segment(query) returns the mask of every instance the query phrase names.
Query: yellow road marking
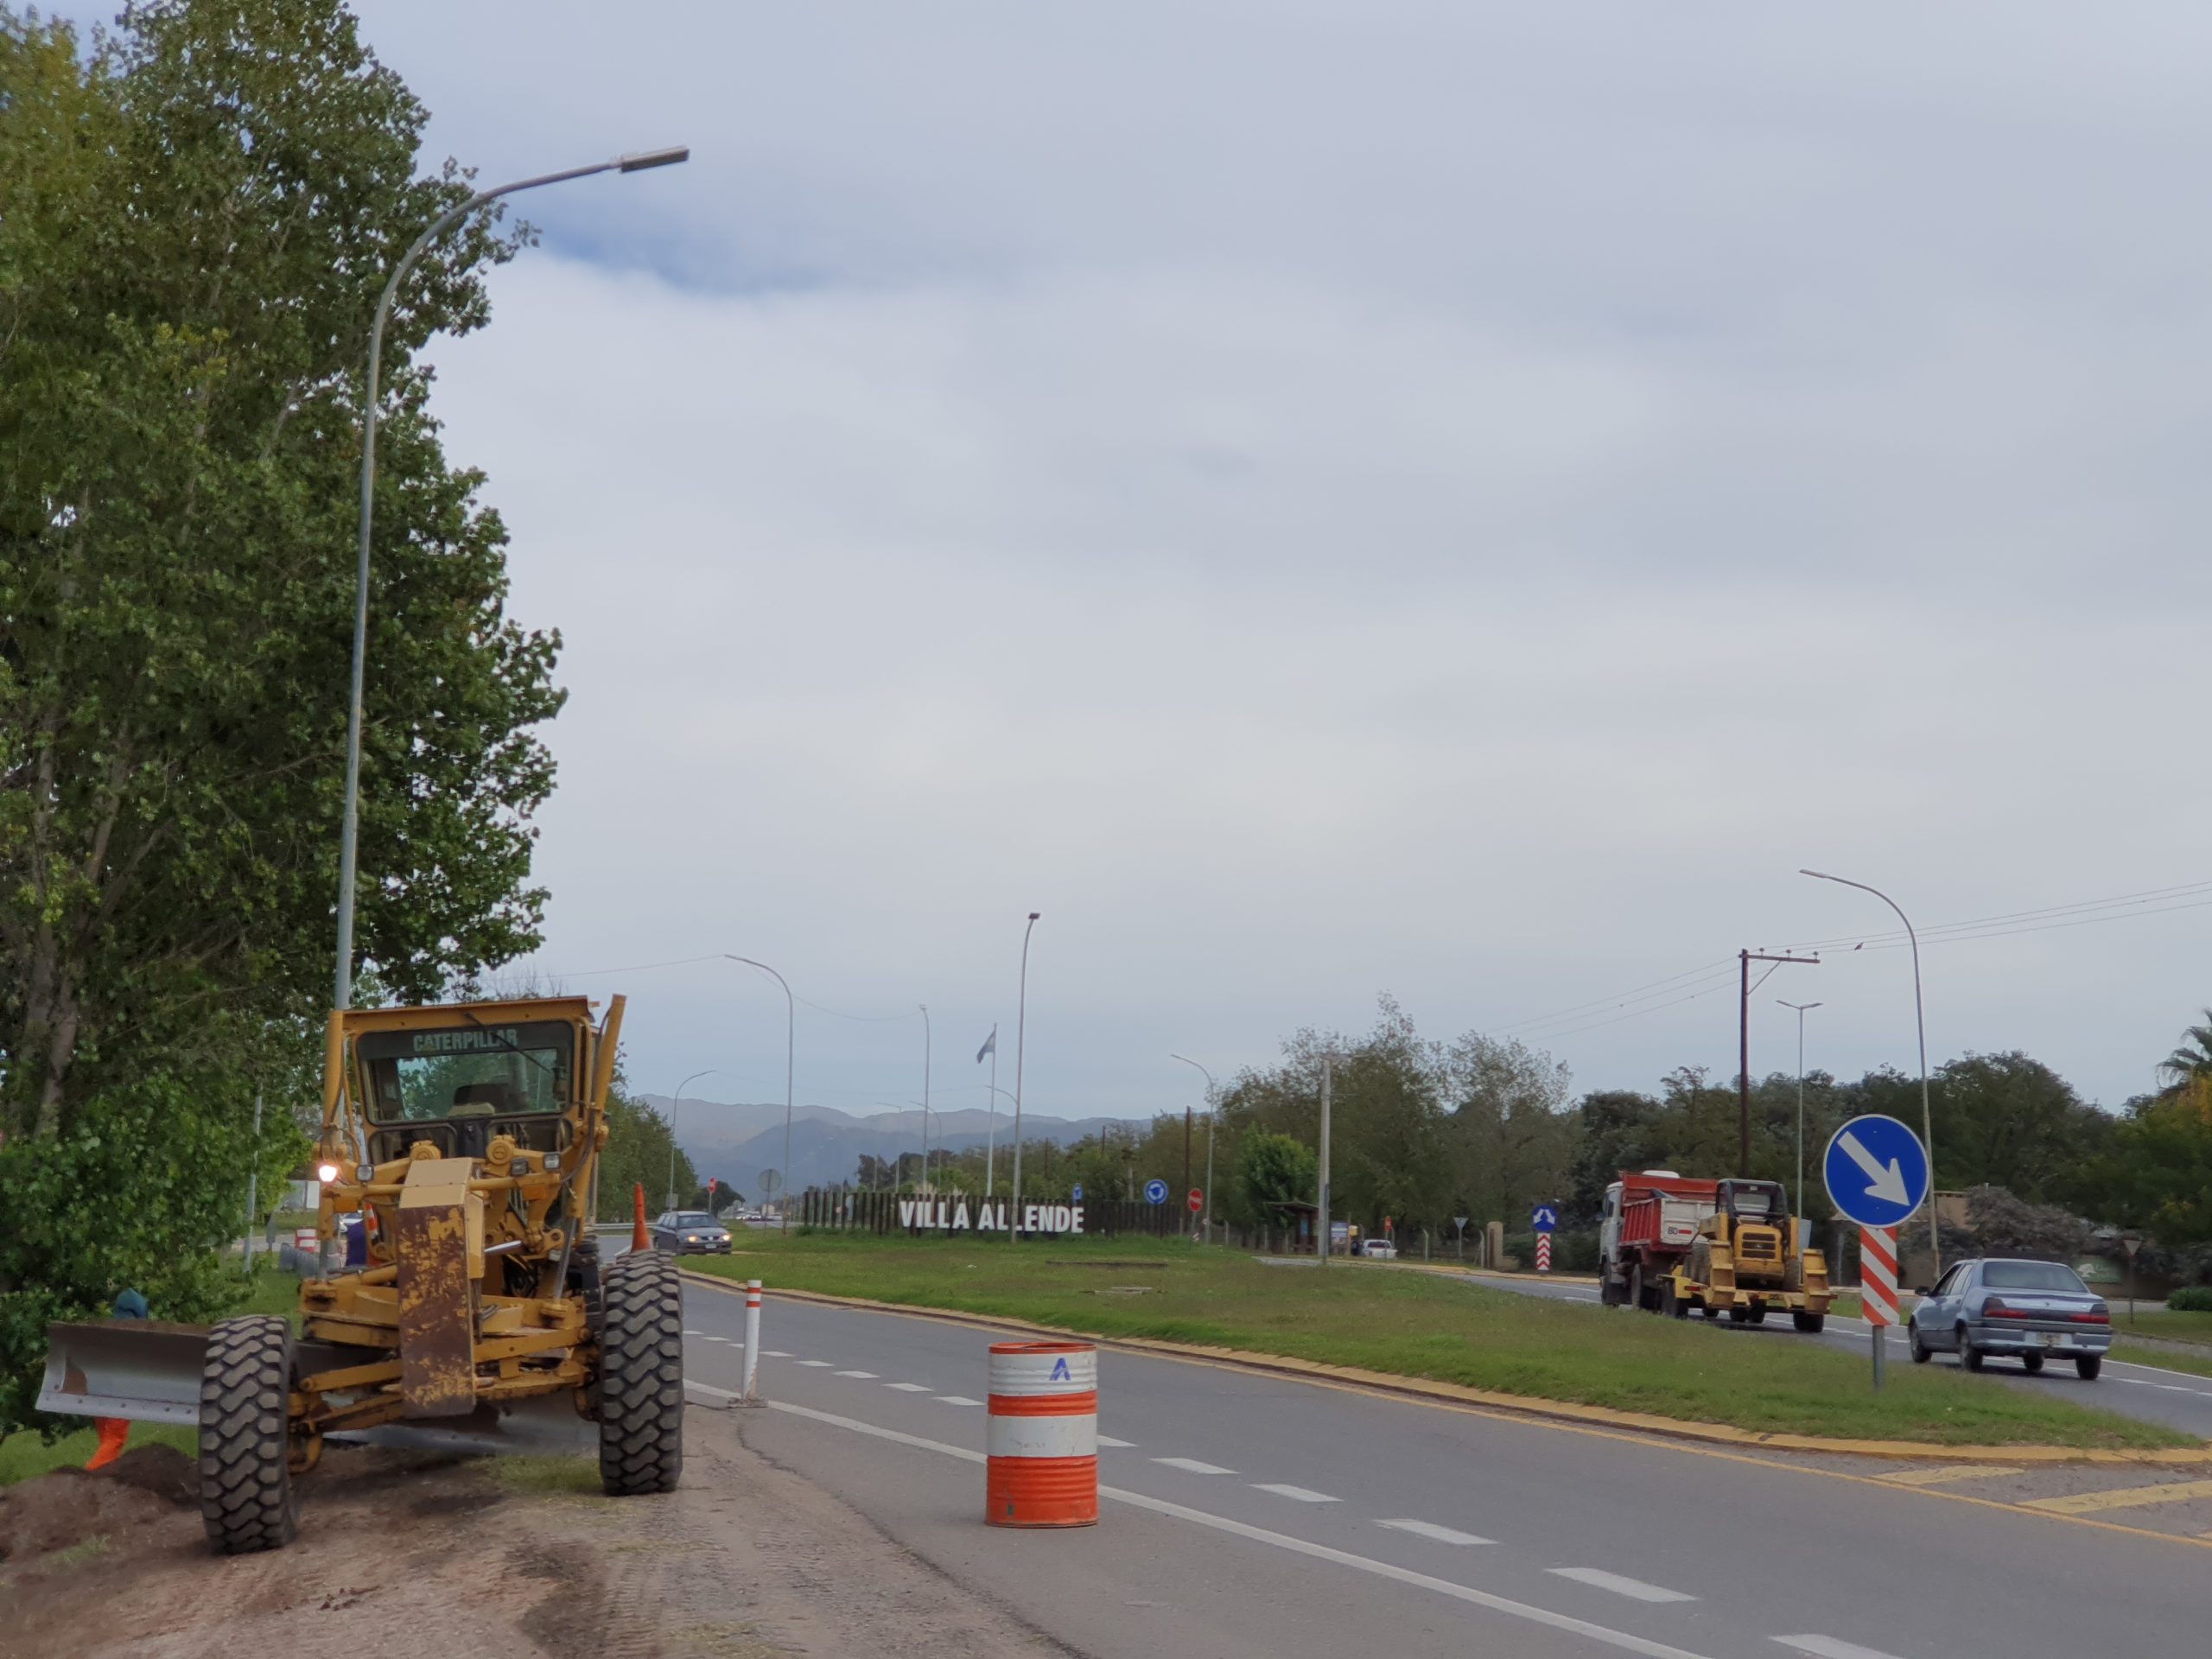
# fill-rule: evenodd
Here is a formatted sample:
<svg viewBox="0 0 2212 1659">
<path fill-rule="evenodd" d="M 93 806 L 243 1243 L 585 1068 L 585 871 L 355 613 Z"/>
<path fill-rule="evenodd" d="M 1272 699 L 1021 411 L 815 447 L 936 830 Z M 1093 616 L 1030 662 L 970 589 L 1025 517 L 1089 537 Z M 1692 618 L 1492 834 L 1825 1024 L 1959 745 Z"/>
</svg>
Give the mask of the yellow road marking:
<svg viewBox="0 0 2212 1659">
<path fill-rule="evenodd" d="M 1965 1480 L 2021 1475 L 2024 1468 L 1997 1465 L 1961 1465 L 1926 1469 L 1910 1469 L 1878 1477 L 1888 1484 L 1904 1486 L 1929 1486 Z"/>
<path fill-rule="evenodd" d="M 2079 1515 L 2112 1510 L 2212 1498 L 2212 1480 L 2198 1480 L 2115 1489 L 2023 1501 L 2022 1506 L 2056 1515 Z"/>
</svg>

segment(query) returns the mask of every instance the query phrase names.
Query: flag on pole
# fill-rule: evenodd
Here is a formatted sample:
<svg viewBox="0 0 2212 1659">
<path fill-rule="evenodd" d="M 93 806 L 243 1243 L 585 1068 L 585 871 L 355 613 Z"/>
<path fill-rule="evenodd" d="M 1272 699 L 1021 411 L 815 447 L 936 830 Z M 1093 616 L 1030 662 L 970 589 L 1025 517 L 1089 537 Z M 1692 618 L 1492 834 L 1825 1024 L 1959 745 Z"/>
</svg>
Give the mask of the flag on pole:
<svg viewBox="0 0 2212 1659">
<path fill-rule="evenodd" d="M 996 1039 L 996 1027 L 994 1024 L 991 1033 L 979 1050 L 976 1056 L 976 1063 L 981 1064 L 984 1059 L 995 1053 Z"/>
</svg>

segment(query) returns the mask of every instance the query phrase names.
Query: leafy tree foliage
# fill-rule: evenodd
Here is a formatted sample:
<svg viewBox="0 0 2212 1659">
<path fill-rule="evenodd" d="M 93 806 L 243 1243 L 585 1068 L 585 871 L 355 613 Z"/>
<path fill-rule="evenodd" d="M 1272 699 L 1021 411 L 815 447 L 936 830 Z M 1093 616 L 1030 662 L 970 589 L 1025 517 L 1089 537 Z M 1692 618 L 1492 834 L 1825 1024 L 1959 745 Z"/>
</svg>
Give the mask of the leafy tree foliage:
<svg viewBox="0 0 2212 1659">
<path fill-rule="evenodd" d="M 336 0 L 150 0 L 91 39 L 0 2 L 0 1369 L 16 1382 L 0 1401 L 0 1432 L 16 1421 L 43 1319 L 101 1307 L 126 1280 L 150 1291 L 157 1317 L 194 1318 L 209 1306 L 192 1262 L 236 1232 L 244 1200 L 254 1087 L 282 1091 L 277 1123 L 309 1113 L 332 925 L 354 575 L 353 520 L 365 337 L 385 273 L 417 230 L 468 192 L 457 169 L 417 176 L 424 110 L 369 52 Z M 528 884 L 532 813 L 552 786 L 551 760 L 530 728 L 556 713 L 555 637 L 522 631 L 505 613 L 504 529 L 475 499 L 479 475 L 446 463 L 416 353 L 431 336 L 485 321 L 484 270 L 514 247 L 480 222 L 454 232 L 417 268 L 387 333 L 365 744 L 358 944 L 396 995 L 422 1001 L 535 943 L 543 893 Z"/>
<path fill-rule="evenodd" d="M 1240 1147 L 1231 1212 L 1243 1225 L 1274 1227 L 1283 1222 L 1277 1206 L 1287 1203 L 1313 1203 L 1318 1195 L 1319 1162 L 1313 1148 L 1287 1135 L 1258 1131 L 1245 1136 Z"/>
</svg>

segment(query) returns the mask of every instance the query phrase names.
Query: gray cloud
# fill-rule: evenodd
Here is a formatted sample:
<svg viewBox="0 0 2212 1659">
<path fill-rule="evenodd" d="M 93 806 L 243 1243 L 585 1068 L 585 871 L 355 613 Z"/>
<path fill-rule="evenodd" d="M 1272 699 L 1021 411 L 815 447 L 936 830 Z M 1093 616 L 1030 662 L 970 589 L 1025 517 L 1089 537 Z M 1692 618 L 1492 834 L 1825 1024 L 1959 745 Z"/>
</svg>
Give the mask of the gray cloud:
<svg viewBox="0 0 2212 1659">
<path fill-rule="evenodd" d="M 514 530 L 517 609 L 564 628 L 574 702 L 552 734 L 564 767 L 541 865 L 556 893 L 546 966 L 576 970 L 738 949 L 777 963 L 817 1001 L 871 1014 L 931 1002 L 950 1089 L 994 1018 L 1011 1031 L 1022 912 L 1041 907 L 1032 1000 L 1031 1099 L 1065 1114 L 1181 1105 L 1175 1046 L 1227 1072 L 1303 1020 L 1357 1027 L 1384 988 L 1434 1033 L 1518 1020 L 1763 943 L 1888 925 L 1874 901 L 1795 876 L 1809 861 L 1881 882 L 1930 923 L 2203 878 L 2202 728 L 2207 228 L 2190 201 L 2208 136 L 2199 9 L 2147 8 L 2128 32 L 2054 4 L 1810 16 L 1769 9 L 1272 5 L 1048 10 L 1017 6 L 671 9 L 613 36 L 599 9 L 368 5 L 369 35 L 439 113 L 432 140 L 498 176 L 645 143 L 689 139 L 692 167 L 532 200 L 548 242 L 498 277 L 494 327 L 442 351 L 441 409 Z M 2109 1101 L 2139 1088 L 2203 989 L 2201 913 L 1930 949 L 1929 1036 L 1936 1052 L 2025 1046 Z M 632 976 L 639 1081 L 722 1064 L 750 1098 L 781 1089 L 777 999 L 719 969 Z M 1726 992 L 1557 1040 L 1584 1085 L 1645 1084 L 1684 1060 L 1733 1071 L 1733 1008 Z M 1904 958 L 1867 951 L 1780 991 L 1821 999 L 1808 1057 L 1840 1071 L 1912 1057 Z M 802 1014 L 801 1095 L 854 1109 L 918 1091 L 919 1027 Z M 1788 1064 L 1787 1014 L 1762 1003 L 1754 1065 Z"/>
</svg>

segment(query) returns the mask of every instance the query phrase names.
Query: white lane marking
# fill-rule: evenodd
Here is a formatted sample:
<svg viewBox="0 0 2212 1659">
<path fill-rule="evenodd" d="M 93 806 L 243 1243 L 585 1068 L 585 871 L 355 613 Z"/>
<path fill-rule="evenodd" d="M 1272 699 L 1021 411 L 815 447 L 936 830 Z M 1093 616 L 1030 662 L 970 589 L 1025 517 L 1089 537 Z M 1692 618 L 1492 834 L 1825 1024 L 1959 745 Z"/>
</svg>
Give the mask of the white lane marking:
<svg viewBox="0 0 2212 1659">
<path fill-rule="evenodd" d="M 725 1344 L 728 1344 L 735 1340 L 728 1337 L 709 1334 L 702 1338 L 707 1341 Z"/>
<path fill-rule="evenodd" d="M 763 1357 L 791 1357 L 790 1354 L 785 1351 L 762 1351 Z"/>
<path fill-rule="evenodd" d="M 1778 1644 L 1792 1648 L 1813 1659 L 1894 1659 L 1893 1656 L 1817 1634 L 1774 1637 L 1770 1639 Z"/>
<path fill-rule="evenodd" d="M 687 1379 L 684 1384 L 687 1393 L 699 1393 L 723 1401 L 736 1401 L 743 1397 L 740 1393 L 718 1388 L 692 1380 Z"/>
<path fill-rule="evenodd" d="M 1427 1590 L 1532 1623 L 1567 1631 L 1647 1659 L 1710 1659 L 1702 1655 L 1374 1559 L 1290 1536 L 1136 1492 L 1101 1485 L 1103 1497 L 1281 1549 Z M 770 1401 L 769 1408 L 976 1464 L 986 1463 L 985 1454 L 785 1402 Z"/>
<path fill-rule="evenodd" d="M 886 1387 L 893 1390 L 911 1393 L 927 1393 L 931 1391 L 926 1385 L 923 1385 L 900 1382 L 887 1382 Z"/>
<path fill-rule="evenodd" d="M 835 1372 L 837 1376 L 863 1380 L 876 1380 L 879 1374 L 856 1370 L 844 1370 Z"/>
<path fill-rule="evenodd" d="M 803 1359 L 796 1362 L 798 1366 L 808 1368 L 830 1368 L 833 1363 L 812 1359 Z"/>
<path fill-rule="evenodd" d="M 942 1402 L 957 1406 L 969 1407 L 979 1406 L 983 1402 L 973 1398 L 954 1395 L 944 1395 L 938 1396 Z"/>
<path fill-rule="evenodd" d="M 1196 1459 L 1176 1457 L 1152 1459 L 1154 1463 L 1185 1472 L 1200 1475 L 1212 1476 L 1235 1474 L 1236 1471 Z"/>
<path fill-rule="evenodd" d="M 688 1338 L 696 1338 L 703 1336 L 705 1333 L 698 1330 L 690 1328 L 684 1328 L 682 1334 Z"/>
<path fill-rule="evenodd" d="M 1466 1547 L 1492 1544 L 1496 1541 L 1424 1521 L 1414 1519 L 1384 1519 L 1375 1523 L 1382 1528 L 1402 1531 L 1436 1541 L 1457 1546 Z"/>
<path fill-rule="evenodd" d="M 1099 1433 L 1096 1438 L 1096 1445 L 1111 1448 L 1128 1449 L 1135 1448 L 1136 1443 Z"/>
<path fill-rule="evenodd" d="M 1254 1483 L 1254 1489 L 1300 1502 L 1310 1503 L 1328 1503 L 1339 1502 L 1336 1497 L 1308 1489 L 1289 1484 Z"/>
<path fill-rule="evenodd" d="M 1552 1574 L 1580 1582 L 1631 1599 L 1649 1603 L 1669 1603 L 1696 1600 L 1696 1597 L 1591 1567 L 1560 1567 L 1548 1569 Z"/>
</svg>

